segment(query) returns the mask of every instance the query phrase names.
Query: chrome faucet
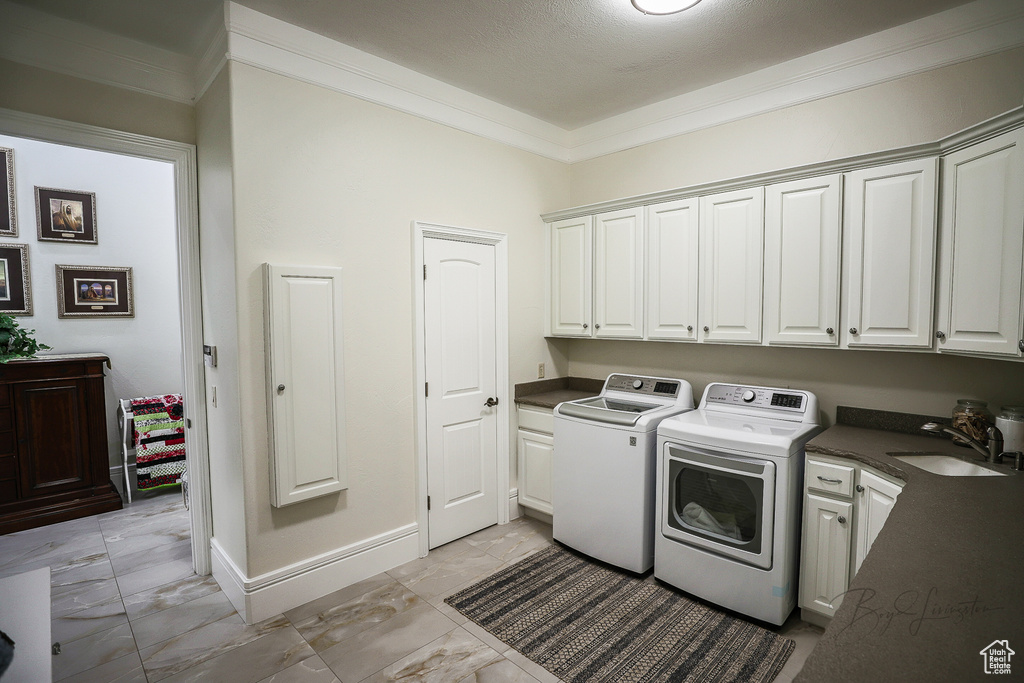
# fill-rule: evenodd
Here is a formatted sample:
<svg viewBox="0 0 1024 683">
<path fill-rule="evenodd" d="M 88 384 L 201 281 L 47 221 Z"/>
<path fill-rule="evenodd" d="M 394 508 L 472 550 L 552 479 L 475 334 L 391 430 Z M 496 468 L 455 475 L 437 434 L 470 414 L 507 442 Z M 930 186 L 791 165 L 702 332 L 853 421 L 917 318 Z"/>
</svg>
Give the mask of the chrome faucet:
<svg viewBox="0 0 1024 683">
<path fill-rule="evenodd" d="M 982 455 L 986 462 L 1000 462 L 1003 443 L 1002 434 L 996 427 L 989 428 L 989 443 L 987 447 L 968 434 L 956 428 L 936 422 L 930 422 L 920 426 L 922 431 L 940 434 L 944 433 L 963 440 Z"/>
</svg>

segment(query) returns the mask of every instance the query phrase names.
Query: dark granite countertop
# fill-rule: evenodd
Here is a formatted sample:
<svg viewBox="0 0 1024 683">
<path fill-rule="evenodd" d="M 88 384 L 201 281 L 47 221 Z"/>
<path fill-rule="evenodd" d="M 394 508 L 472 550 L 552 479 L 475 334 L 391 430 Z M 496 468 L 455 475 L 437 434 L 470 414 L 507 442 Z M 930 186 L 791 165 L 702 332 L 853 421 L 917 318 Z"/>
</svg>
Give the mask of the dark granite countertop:
<svg viewBox="0 0 1024 683">
<path fill-rule="evenodd" d="M 807 452 L 848 458 L 871 466 L 905 481 L 905 486 L 835 616 L 795 680 L 801 682 L 872 681 L 959 681 L 988 680 L 980 651 L 996 640 L 1008 640 L 1009 647 L 1023 653 L 1010 661 L 1014 675 L 1002 677 L 1015 681 L 1024 677 L 1024 555 L 1024 472 L 1015 472 L 1007 465 L 992 466 L 1011 475 L 1003 477 L 946 477 L 927 472 L 888 456 L 889 451 L 926 451 L 972 458 L 975 451 L 953 445 L 948 439 L 920 434 L 903 434 L 841 424 L 824 431 L 807 444 Z"/>
<path fill-rule="evenodd" d="M 604 380 L 599 380 L 586 378 L 567 377 L 542 380 L 514 385 L 516 405 L 533 406 L 552 409 L 560 403 L 566 401 L 581 399 L 599 394 L 604 384 Z"/>
</svg>

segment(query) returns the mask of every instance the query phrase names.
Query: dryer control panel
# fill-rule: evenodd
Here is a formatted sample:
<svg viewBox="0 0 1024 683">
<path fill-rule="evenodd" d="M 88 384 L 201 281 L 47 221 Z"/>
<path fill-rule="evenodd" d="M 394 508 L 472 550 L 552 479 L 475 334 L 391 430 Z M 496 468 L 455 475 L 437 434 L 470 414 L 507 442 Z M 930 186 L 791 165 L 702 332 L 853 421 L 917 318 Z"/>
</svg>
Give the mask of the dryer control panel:
<svg viewBox="0 0 1024 683">
<path fill-rule="evenodd" d="M 712 383 L 705 389 L 703 405 L 742 408 L 747 407 L 770 413 L 783 413 L 798 417 L 807 413 L 812 403 L 815 404 L 813 410 L 817 410 L 813 395 L 803 391 L 750 386 Z"/>
<path fill-rule="evenodd" d="M 613 391 L 667 398 L 672 398 L 678 396 L 680 385 L 679 381 L 663 378 L 617 374 L 612 374 L 606 380 L 604 392 Z"/>
</svg>

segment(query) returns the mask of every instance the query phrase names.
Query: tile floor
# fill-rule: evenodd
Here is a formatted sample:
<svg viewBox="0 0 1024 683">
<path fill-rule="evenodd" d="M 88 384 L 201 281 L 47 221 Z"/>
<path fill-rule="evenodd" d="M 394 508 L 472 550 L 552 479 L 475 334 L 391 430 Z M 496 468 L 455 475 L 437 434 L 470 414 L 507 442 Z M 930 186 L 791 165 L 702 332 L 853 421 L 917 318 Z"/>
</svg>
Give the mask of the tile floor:
<svg viewBox="0 0 1024 683">
<path fill-rule="evenodd" d="M 212 578 L 193 575 L 191 568 L 187 513 L 176 490 L 143 494 L 123 510 L 0 537 L 0 577 L 44 566 L 51 567 L 52 637 L 63 649 L 54 659 L 54 680 L 70 683 L 112 683 L 205 681 L 247 683 L 433 681 L 446 683 L 558 681 L 554 676 L 507 646 L 442 602 L 449 594 L 552 543 L 549 526 L 526 517 L 485 530 L 432 551 L 426 556 L 254 625 L 245 625 Z M 821 632 L 793 617 L 778 632 L 796 640 L 797 648 L 776 681 L 786 683 L 798 672 Z"/>
</svg>

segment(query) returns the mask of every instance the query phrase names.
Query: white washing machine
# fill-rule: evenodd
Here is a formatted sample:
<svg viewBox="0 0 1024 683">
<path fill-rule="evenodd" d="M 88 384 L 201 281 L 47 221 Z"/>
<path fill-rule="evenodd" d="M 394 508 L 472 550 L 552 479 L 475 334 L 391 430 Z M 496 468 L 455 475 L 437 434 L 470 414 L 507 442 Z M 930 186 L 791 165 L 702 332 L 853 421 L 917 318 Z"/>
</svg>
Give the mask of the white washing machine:
<svg viewBox="0 0 1024 683">
<path fill-rule="evenodd" d="M 692 386 L 684 380 L 612 373 L 598 396 L 559 404 L 554 410 L 554 441 L 552 495 L 554 539 L 599 560 L 638 573 L 647 571 L 653 566 L 655 517 L 655 453 L 658 425 L 666 418 L 693 409 Z"/>
<path fill-rule="evenodd" d="M 801 494 L 805 443 L 820 431 L 817 398 L 807 391 L 715 383 L 708 385 L 697 410 L 661 422 L 658 432 L 657 503 L 658 514 L 654 576 L 693 595 L 746 615 L 780 626 L 796 605 L 799 556 Z"/>
</svg>

